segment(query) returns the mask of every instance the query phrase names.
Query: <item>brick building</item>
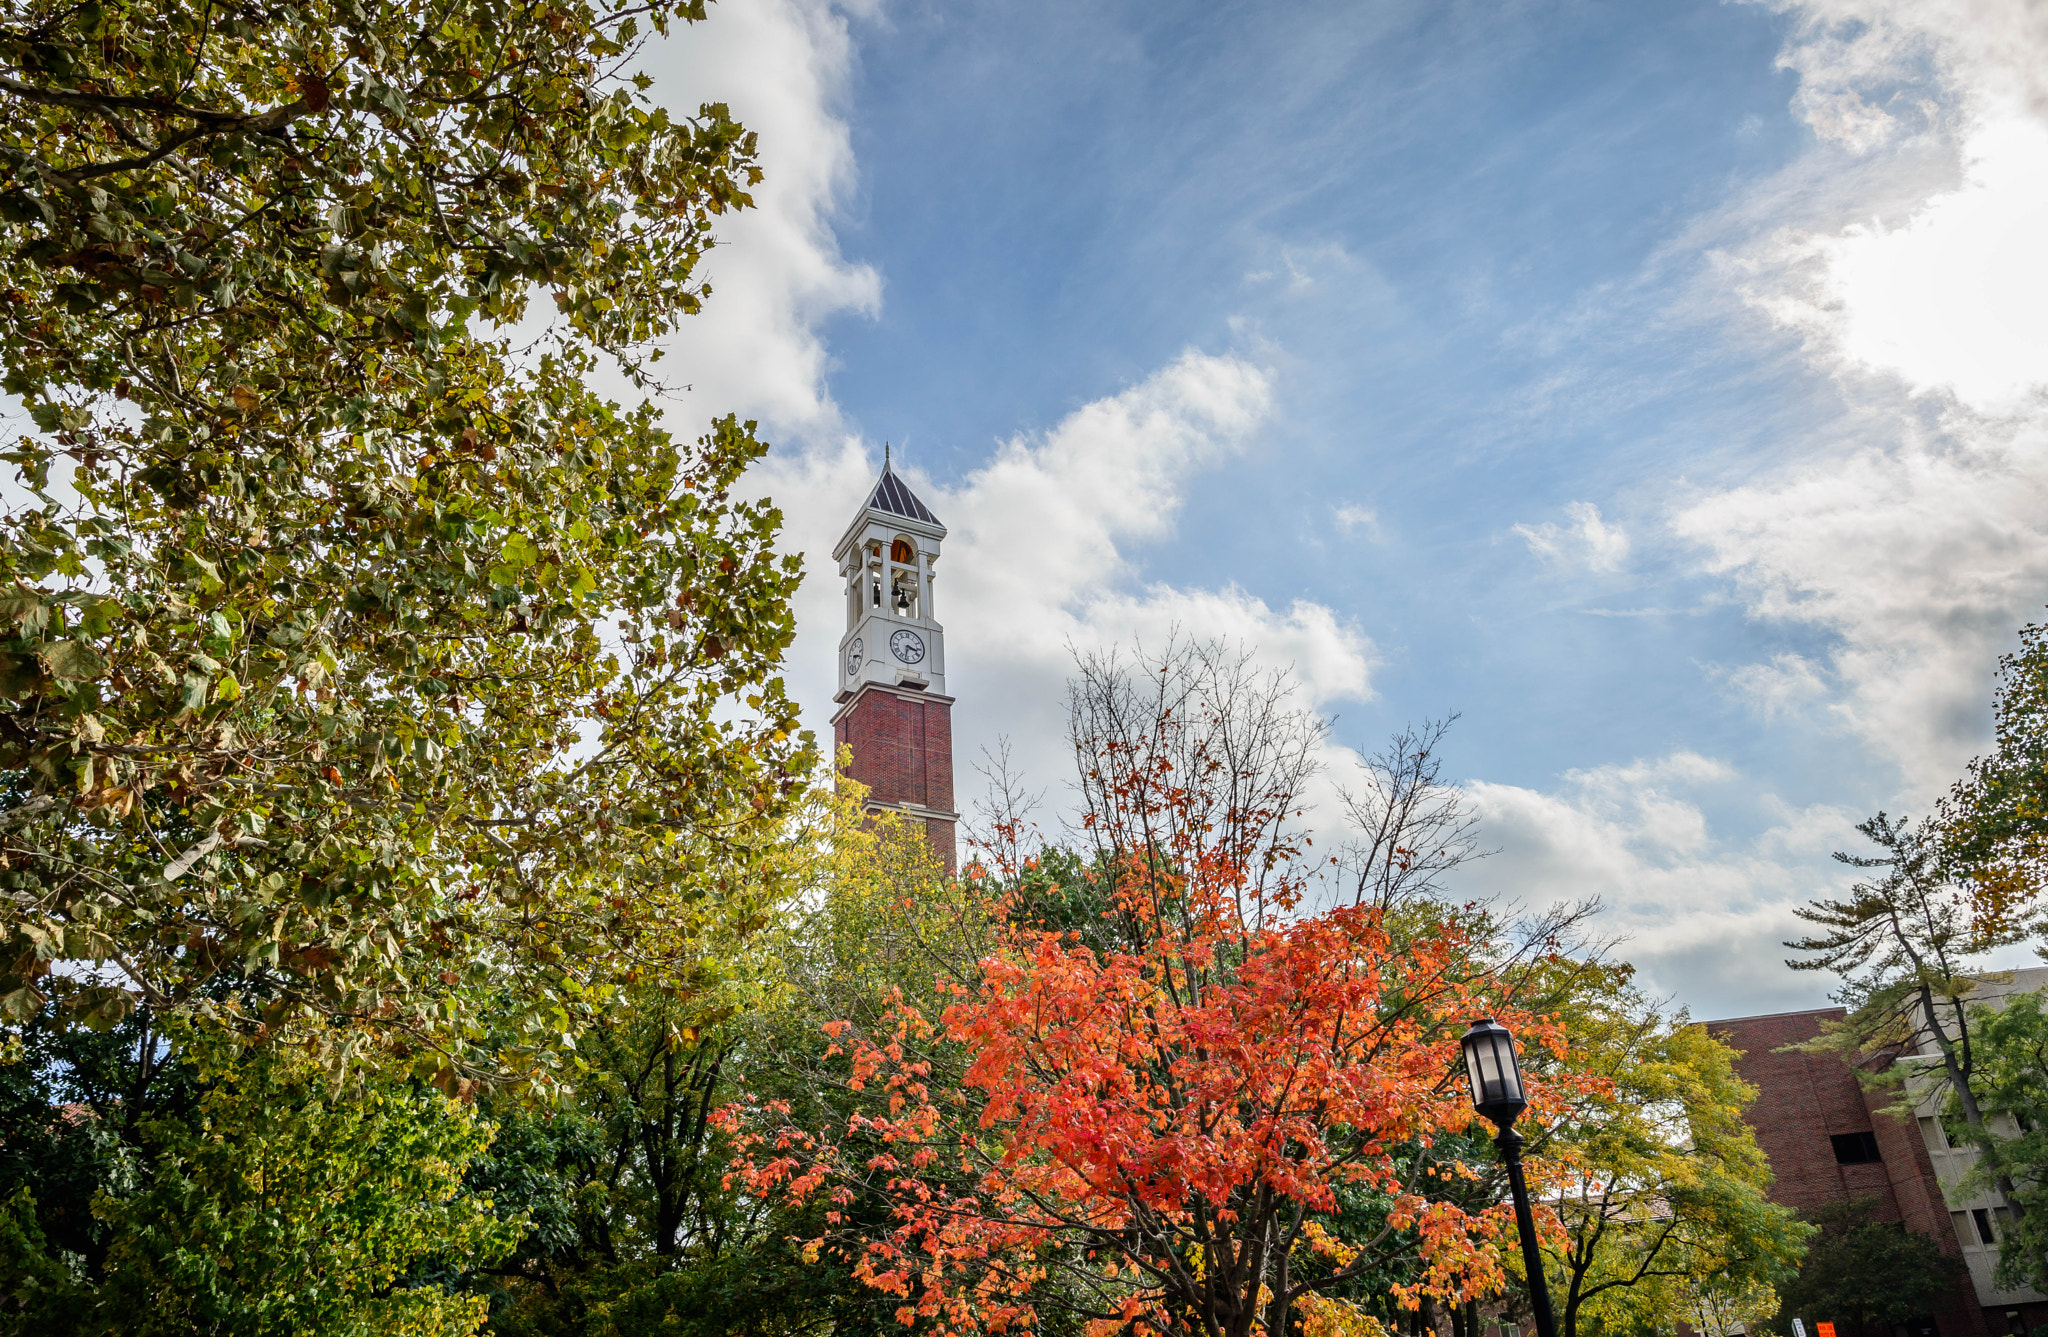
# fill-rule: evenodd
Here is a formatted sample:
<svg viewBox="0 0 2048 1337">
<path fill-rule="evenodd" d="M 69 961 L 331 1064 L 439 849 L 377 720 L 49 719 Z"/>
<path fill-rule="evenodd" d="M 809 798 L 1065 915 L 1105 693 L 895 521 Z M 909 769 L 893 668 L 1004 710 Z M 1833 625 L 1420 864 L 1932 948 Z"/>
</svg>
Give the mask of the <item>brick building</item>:
<svg viewBox="0 0 2048 1337">
<path fill-rule="evenodd" d="M 834 554 L 845 583 L 847 628 L 839 647 L 839 707 L 833 717 L 834 745 L 851 749 L 850 776 L 867 787 L 869 809 L 895 811 L 922 824 L 949 872 L 957 866 L 950 713 L 953 698 L 946 694 L 944 638 L 933 603 L 934 570 L 946 530 L 892 470 L 886 458 L 882 478 L 841 537 Z"/>
<path fill-rule="evenodd" d="M 1801 1212 L 1851 1198 L 1875 1199 L 1877 1219 L 1899 1223 L 1931 1239 L 1967 1265 L 1968 1276 L 1912 1337 L 2004 1337 L 2048 1321 L 2048 1299 L 2031 1290 L 2003 1291 L 1993 1283 L 2004 1210 L 1993 1197 L 1965 1195 L 1958 1185 L 1978 1153 L 1950 1145 L 1939 1120 L 1939 1091 L 1924 1082 L 1914 1086 L 1929 1091 L 1912 1126 L 1879 1111 L 1897 1096 L 1892 1090 L 1866 1093 L 1840 1055 L 1775 1052 L 1818 1035 L 1823 1021 L 1843 1018 L 1840 1008 L 1707 1022 L 1708 1030 L 1742 1053 L 1737 1070 L 1760 1094 L 1745 1114 L 1772 1166 L 1772 1200 Z M 2048 970 L 2020 971 L 2011 985 L 1986 986 L 1987 1002 L 2015 988 L 2038 988 L 2048 983 Z"/>
</svg>

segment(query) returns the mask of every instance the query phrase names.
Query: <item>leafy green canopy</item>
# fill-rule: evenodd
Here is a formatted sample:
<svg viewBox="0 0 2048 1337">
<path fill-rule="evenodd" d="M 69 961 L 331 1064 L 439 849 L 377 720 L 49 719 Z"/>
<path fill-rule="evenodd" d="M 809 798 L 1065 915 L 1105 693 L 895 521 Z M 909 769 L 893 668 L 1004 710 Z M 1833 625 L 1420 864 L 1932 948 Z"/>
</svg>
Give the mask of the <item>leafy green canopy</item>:
<svg viewBox="0 0 2048 1337">
<path fill-rule="evenodd" d="M 1782 1305 L 1774 1330 L 1789 1333 L 1792 1318 L 1856 1326 L 1889 1329 L 1923 1318 L 1939 1306 L 1959 1279 L 1961 1263 L 1928 1237 L 1909 1231 L 1899 1223 L 1873 1220 L 1877 1202 L 1866 1198 L 1842 1201 L 1811 1214 L 1820 1232 L 1810 1245 L 1799 1275 L 1781 1292 Z"/>
<path fill-rule="evenodd" d="M 104 1241 L 85 1259 L 70 1251 L 26 1182 L 8 1189 L 0 1214 L 0 1333 L 72 1334 L 317 1333 L 343 1337 L 390 1333 L 467 1335 L 482 1326 L 485 1297 L 449 1293 L 443 1281 L 509 1253 L 527 1222 L 494 1217 L 490 1199 L 463 1191 L 463 1169 L 489 1145 L 490 1131 L 473 1108 L 413 1082 L 375 1077 L 338 1093 L 322 1068 L 303 1052 L 274 1045 L 248 1050 L 215 1032 L 179 1034 L 176 1046 L 200 1088 L 195 1099 L 142 1119 L 131 1155 L 142 1173 L 107 1176 L 91 1207 Z M 113 1136 L 102 1114 L 74 1106 L 45 1116 Z"/>
<path fill-rule="evenodd" d="M 1984 1115 L 2005 1115 L 2011 1122 L 1993 1136 L 1980 1140 L 1981 1155 L 1966 1185 L 1980 1190 L 1992 1186 L 2002 1174 L 2013 1184 L 2013 1201 L 2022 1210 L 2008 1215 L 2000 1227 L 2000 1285 L 2037 1288 L 2048 1283 L 2048 1019 L 2039 993 L 2023 992 L 2010 995 L 2001 1007 L 1972 1007 L 1980 1059 L 1977 1087 Z"/>
<path fill-rule="evenodd" d="M 0 523 L 0 1015 L 27 1017 L 48 993 L 101 1025 L 134 1002 L 190 1006 L 218 971 L 239 974 L 273 1026 L 311 1013 L 369 1023 L 447 1085 L 459 1085 L 490 1013 L 511 1068 L 534 1067 L 624 975 L 654 971 L 684 991 L 706 986 L 703 934 L 749 917 L 729 904 L 811 756 L 774 669 L 791 635 L 796 562 L 771 552 L 780 513 L 726 494 L 764 445 L 730 417 L 689 448 L 662 432 L 654 409 L 603 402 L 584 378 L 614 364 L 645 388 L 652 344 L 705 295 L 693 272 L 721 212 L 748 205 L 756 142 L 716 104 L 682 120 L 646 105 L 627 76 L 641 30 L 704 17 L 702 0 L 610 4 L 555 0 L 314 0 L 306 4 L 29 1 L 0 17 L 0 374 L 38 426 L 9 453 L 34 496 Z"/>
<path fill-rule="evenodd" d="M 2048 876 L 2048 625 L 2031 625 L 2020 629 L 2021 650 L 2002 659 L 1995 705 L 1995 750 L 1973 762 L 1942 805 L 1942 856 L 1950 873 L 1968 882 L 1980 930 L 1991 936 L 2025 926 L 2039 915 L 2038 901 Z"/>
</svg>

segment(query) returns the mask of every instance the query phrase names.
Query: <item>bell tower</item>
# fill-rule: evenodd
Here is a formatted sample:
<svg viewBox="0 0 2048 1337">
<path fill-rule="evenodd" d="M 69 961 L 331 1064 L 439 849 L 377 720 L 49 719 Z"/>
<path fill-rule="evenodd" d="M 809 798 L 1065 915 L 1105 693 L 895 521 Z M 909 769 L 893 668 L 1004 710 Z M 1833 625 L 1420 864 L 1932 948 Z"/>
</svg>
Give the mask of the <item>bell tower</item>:
<svg viewBox="0 0 2048 1337">
<path fill-rule="evenodd" d="M 844 582 L 847 629 L 839 644 L 837 710 L 833 717 L 835 747 L 851 748 L 850 776 L 868 788 L 870 809 L 889 809 L 923 822 L 928 836 L 950 873 L 956 866 L 950 714 L 953 699 L 946 694 L 944 639 L 933 602 L 934 570 L 946 530 L 895 473 L 885 452 L 885 468 L 878 483 L 839 540 L 833 554 Z"/>
</svg>

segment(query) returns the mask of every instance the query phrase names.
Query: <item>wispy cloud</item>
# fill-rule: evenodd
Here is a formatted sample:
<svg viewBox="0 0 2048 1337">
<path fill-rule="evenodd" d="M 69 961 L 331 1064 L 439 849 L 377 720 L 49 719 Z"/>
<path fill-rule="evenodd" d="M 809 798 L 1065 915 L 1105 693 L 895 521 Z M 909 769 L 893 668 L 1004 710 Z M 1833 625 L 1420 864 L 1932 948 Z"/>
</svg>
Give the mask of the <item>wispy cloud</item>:
<svg viewBox="0 0 2048 1337">
<path fill-rule="evenodd" d="M 1769 714 L 1821 701 L 1876 753 L 1897 762 L 1903 794 L 1914 801 L 1940 790 L 1986 737 L 1991 667 L 2016 626 L 2038 613 L 2048 579 L 2048 246 L 2048 11 L 2022 0 L 1810 0 L 1784 5 L 1797 21 L 1780 61 L 1802 79 L 1795 106 L 1822 142 L 1796 171 L 1817 180 L 1829 162 L 1840 166 L 1834 193 L 1779 195 L 1766 188 L 1750 204 L 1751 236 L 1725 252 L 1739 298 L 1800 339 L 1807 364 L 1832 380 L 1844 402 L 1844 437 L 1832 444 L 1787 443 L 1785 464 L 1741 486 L 1694 496 L 1675 512 L 1675 532 L 1705 548 L 1708 569 L 1729 578 L 1755 617 L 1820 627 L 1834 643 L 1817 661 L 1780 659 L 1733 672 L 1727 681 Z"/>
<path fill-rule="evenodd" d="M 1332 520 L 1345 535 L 1350 536 L 1361 533 L 1377 541 L 1380 535 L 1377 513 L 1370 508 L 1351 502 L 1337 505 L 1332 512 Z"/>
<path fill-rule="evenodd" d="M 1607 573 L 1619 570 L 1629 556 L 1630 540 L 1625 531 L 1603 519 L 1596 503 L 1575 501 L 1566 504 L 1564 509 L 1571 522 L 1564 527 L 1552 522 L 1513 525 L 1512 531 L 1524 539 L 1533 554 L 1547 562 L 1563 568 L 1580 568 L 1594 572 Z"/>
<path fill-rule="evenodd" d="M 1725 673 L 1725 680 L 1730 690 L 1766 721 L 1774 721 L 1797 714 L 1829 696 L 1830 686 L 1824 668 L 1804 656 L 1788 653 L 1775 656 L 1770 662 L 1749 664 Z"/>
</svg>

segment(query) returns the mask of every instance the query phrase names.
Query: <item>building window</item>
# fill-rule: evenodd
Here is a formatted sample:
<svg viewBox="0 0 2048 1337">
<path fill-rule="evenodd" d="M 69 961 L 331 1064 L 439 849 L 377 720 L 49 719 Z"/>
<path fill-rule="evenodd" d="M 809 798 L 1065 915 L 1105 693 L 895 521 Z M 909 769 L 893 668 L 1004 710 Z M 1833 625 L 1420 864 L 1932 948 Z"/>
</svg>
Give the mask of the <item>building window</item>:
<svg viewBox="0 0 2048 1337">
<path fill-rule="evenodd" d="M 1951 1145 L 1947 1138 L 1942 1125 L 1937 1119 L 1922 1115 L 1918 1121 L 1922 1130 L 1924 1139 L 1930 1152 L 1938 1152 L 1951 1149 Z"/>
<path fill-rule="evenodd" d="M 1996 1239 L 1988 1209 L 1972 1209 L 1970 1214 L 1974 1222 L 1980 1242 L 1987 1245 L 1995 1243 Z"/>
<path fill-rule="evenodd" d="M 1831 1135 L 1831 1140 L 1837 1162 L 1845 1165 L 1875 1163 L 1882 1160 L 1873 1131 Z"/>
</svg>

